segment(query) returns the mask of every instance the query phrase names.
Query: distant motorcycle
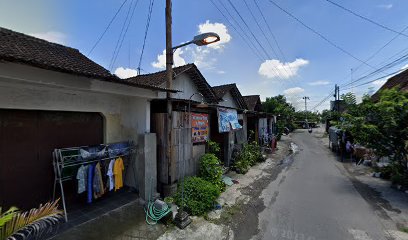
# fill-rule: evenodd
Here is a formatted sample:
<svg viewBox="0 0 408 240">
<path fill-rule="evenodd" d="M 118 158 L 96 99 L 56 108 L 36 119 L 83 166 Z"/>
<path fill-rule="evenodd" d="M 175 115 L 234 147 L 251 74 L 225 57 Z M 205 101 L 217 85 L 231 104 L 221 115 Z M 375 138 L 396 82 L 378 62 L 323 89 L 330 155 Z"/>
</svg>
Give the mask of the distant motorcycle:
<svg viewBox="0 0 408 240">
<path fill-rule="evenodd" d="M 309 127 L 308 132 L 311 133 L 312 133 L 312 127 Z"/>
</svg>

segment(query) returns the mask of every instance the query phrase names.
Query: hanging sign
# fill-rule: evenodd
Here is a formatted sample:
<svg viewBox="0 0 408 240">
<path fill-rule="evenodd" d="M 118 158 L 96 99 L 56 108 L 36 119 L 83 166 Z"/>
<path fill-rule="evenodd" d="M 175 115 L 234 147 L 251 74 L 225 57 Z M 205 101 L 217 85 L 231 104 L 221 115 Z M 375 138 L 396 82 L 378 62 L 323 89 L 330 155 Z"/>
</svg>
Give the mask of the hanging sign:
<svg viewBox="0 0 408 240">
<path fill-rule="evenodd" d="M 233 130 L 241 129 L 243 127 L 239 124 L 238 119 L 238 115 L 236 110 L 234 109 L 220 108 L 218 108 L 218 118 L 219 132 L 221 133 L 225 132 L 229 132 Z"/>
<path fill-rule="evenodd" d="M 208 140 L 209 126 L 208 118 L 208 114 L 191 113 L 192 125 L 192 139 L 193 143 L 205 142 Z"/>
</svg>

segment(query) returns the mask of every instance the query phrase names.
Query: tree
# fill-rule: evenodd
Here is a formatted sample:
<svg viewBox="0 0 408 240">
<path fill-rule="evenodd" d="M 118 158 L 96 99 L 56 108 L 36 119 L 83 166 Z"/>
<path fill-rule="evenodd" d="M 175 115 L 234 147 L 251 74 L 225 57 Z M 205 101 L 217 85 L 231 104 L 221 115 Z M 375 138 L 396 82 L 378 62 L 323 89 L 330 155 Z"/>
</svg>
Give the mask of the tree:
<svg viewBox="0 0 408 240">
<path fill-rule="evenodd" d="M 278 129 L 278 134 L 280 135 L 283 133 L 284 127 L 288 127 L 290 129 L 294 129 L 293 118 L 295 112 L 295 108 L 289 103 L 287 102 L 286 98 L 282 95 L 277 95 L 279 96 L 271 97 L 267 97 L 265 102 L 262 103 L 263 109 L 265 112 L 274 114 L 274 115 L 278 116 L 278 123 L 277 121 Z"/>
<path fill-rule="evenodd" d="M 390 90 L 385 90 L 380 93 L 380 98 L 378 102 L 374 102 L 367 96 L 363 97 L 363 102 L 347 113 L 343 115 L 344 120 L 343 124 L 344 128 L 350 131 L 357 142 L 375 150 L 376 154 L 381 157 L 386 155 L 397 164 L 404 167 L 405 170 L 407 166 L 407 157 L 408 151 L 407 147 L 408 133 L 408 92 L 401 92 L 395 88 Z"/>
<path fill-rule="evenodd" d="M 357 103 L 355 94 L 351 92 L 347 92 L 349 93 L 343 94 L 340 96 L 343 101 L 347 104 L 345 105 L 356 105 Z"/>
</svg>

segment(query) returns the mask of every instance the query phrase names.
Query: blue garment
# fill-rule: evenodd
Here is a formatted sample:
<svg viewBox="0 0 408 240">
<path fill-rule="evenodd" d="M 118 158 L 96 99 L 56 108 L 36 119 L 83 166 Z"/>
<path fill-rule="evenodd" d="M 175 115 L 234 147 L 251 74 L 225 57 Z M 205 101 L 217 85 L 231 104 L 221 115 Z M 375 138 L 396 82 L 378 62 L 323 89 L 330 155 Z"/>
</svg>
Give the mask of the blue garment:
<svg viewBox="0 0 408 240">
<path fill-rule="evenodd" d="M 90 164 L 88 168 L 88 172 L 87 177 L 88 178 L 87 185 L 87 202 L 90 203 L 92 202 L 93 194 L 93 181 L 95 169 L 95 165 L 97 164 Z"/>
</svg>

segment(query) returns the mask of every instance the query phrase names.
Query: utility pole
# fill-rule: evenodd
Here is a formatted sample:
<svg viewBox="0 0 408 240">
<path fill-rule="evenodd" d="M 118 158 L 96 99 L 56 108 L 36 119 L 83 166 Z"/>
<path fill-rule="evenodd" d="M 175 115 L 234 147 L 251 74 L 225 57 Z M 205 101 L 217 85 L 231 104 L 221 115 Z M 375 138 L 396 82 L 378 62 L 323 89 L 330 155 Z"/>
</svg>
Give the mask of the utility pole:
<svg viewBox="0 0 408 240">
<path fill-rule="evenodd" d="M 306 124 L 308 124 L 307 113 L 307 100 L 311 100 L 310 99 L 308 96 L 304 96 L 303 98 L 305 101 L 305 120 Z"/>
<path fill-rule="evenodd" d="M 340 112 L 340 108 L 339 110 L 340 104 L 340 88 L 336 83 L 335 88 L 335 94 L 333 95 L 335 98 L 334 106 L 335 110 L 335 111 Z"/>
<path fill-rule="evenodd" d="M 168 91 L 166 95 L 167 109 L 167 115 L 165 131 L 166 137 L 166 143 L 165 141 L 166 151 L 165 158 L 167 165 L 167 171 L 168 175 L 167 184 L 169 188 L 170 188 L 168 192 L 166 190 L 165 194 L 172 194 L 170 190 L 172 184 L 174 180 L 173 172 L 171 170 L 173 169 L 172 148 L 172 141 L 171 143 L 173 133 L 172 124 L 172 97 L 171 92 Z M 173 73 L 172 65 L 173 65 L 172 35 L 172 0 L 166 0 L 165 18 L 166 26 L 166 87 L 168 90 L 172 89 Z"/>
<path fill-rule="evenodd" d="M 166 96 L 167 104 L 167 110 L 166 133 L 166 157 L 168 173 L 168 178 L 167 182 L 170 192 L 168 193 L 173 194 L 171 191 L 173 183 L 175 179 L 175 171 L 173 171 L 176 165 L 173 152 L 172 141 L 173 137 L 172 114 L 172 97 L 170 92 L 167 92 Z M 167 89 L 172 89 L 173 73 L 172 64 L 173 66 L 173 57 L 172 34 L 172 0 L 166 0 L 165 18 L 166 20 L 166 85 Z M 192 220 L 189 217 L 188 212 L 183 211 L 183 206 L 178 212 L 175 217 L 175 224 L 181 229 L 183 229 L 190 224 Z M 182 161 L 185 161 L 184 157 Z M 183 185 L 184 188 L 184 182 Z"/>
</svg>

